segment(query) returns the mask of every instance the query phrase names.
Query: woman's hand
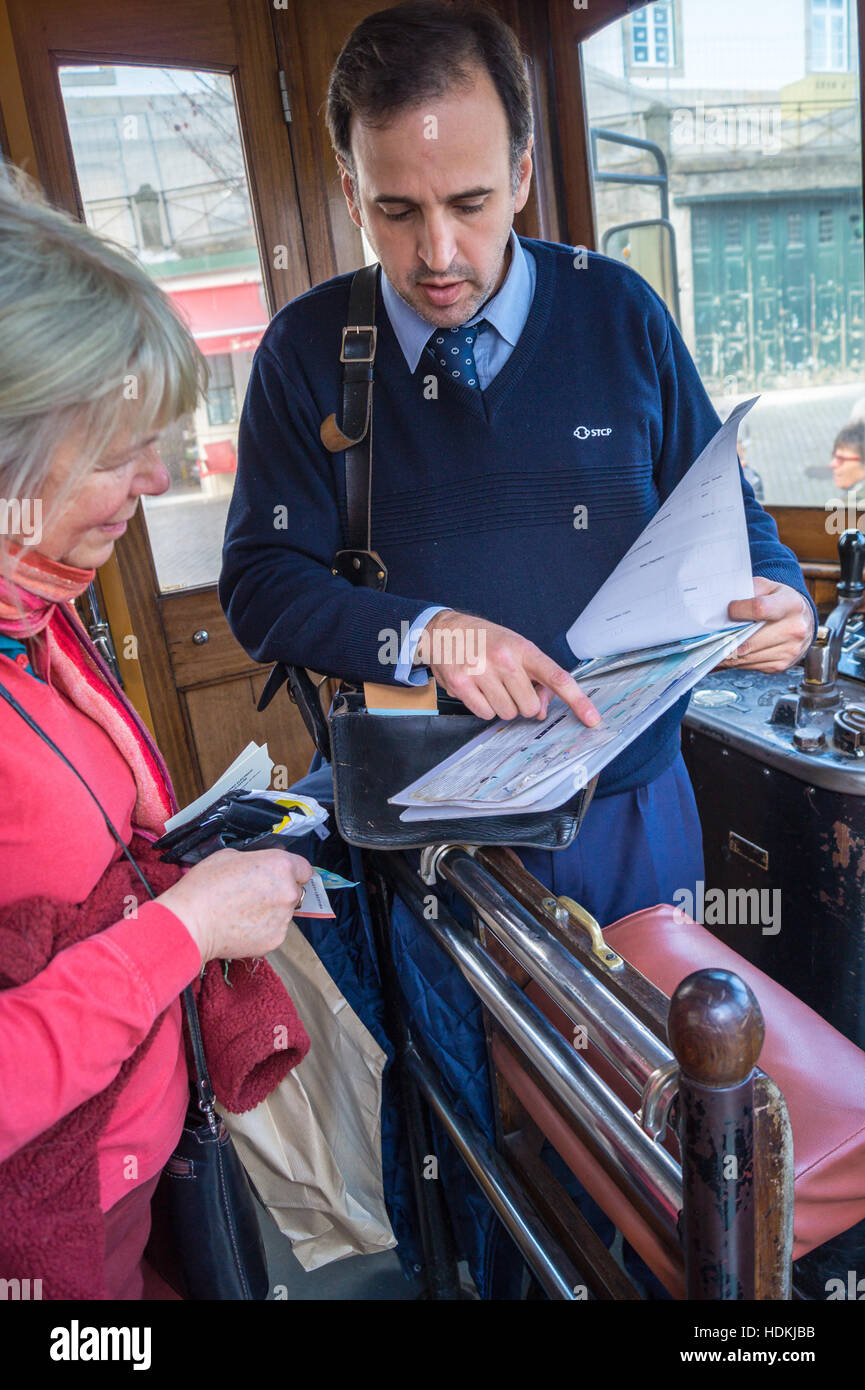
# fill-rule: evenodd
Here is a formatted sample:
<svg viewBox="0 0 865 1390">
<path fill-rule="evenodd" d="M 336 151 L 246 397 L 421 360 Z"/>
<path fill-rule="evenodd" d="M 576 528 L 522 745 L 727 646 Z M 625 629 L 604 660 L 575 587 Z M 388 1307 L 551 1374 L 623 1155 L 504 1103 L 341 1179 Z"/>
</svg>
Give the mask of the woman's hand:
<svg viewBox="0 0 865 1390">
<path fill-rule="evenodd" d="M 192 867 L 177 883 L 156 898 L 183 921 L 201 951 L 203 964 L 212 959 L 230 959 L 261 956 L 279 947 L 284 940 L 294 911 L 302 899 L 303 886 L 312 876 L 312 868 L 306 859 L 278 848 L 244 852 L 225 848 Z"/>
</svg>

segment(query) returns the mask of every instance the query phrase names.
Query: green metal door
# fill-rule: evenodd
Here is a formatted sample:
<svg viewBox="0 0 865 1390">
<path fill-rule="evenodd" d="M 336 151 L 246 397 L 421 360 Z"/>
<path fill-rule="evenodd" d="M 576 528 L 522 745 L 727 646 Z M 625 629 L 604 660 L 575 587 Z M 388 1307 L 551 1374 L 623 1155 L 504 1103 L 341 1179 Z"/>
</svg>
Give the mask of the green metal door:
<svg viewBox="0 0 865 1390">
<path fill-rule="evenodd" d="M 763 387 L 796 383 L 811 384 L 847 378 L 863 363 L 863 320 L 862 219 L 857 190 L 827 194 L 766 199 L 763 203 L 727 201 L 699 203 L 692 208 L 692 249 L 696 359 L 704 378 L 720 383 L 733 375 Z"/>
</svg>

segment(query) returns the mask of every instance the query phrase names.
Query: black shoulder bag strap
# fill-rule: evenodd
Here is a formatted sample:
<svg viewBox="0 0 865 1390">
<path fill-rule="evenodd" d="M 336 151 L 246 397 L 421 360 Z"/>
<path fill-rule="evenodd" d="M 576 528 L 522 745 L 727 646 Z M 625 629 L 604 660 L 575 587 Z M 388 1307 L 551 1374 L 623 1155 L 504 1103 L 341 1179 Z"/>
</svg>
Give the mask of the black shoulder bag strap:
<svg viewBox="0 0 865 1390">
<path fill-rule="evenodd" d="M 188 1025 L 196 1072 L 196 1087 L 199 1109 L 204 1113 L 212 1130 L 216 1132 L 218 1123 L 215 1111 L 215 1097 L 206 1064 L 196 1003 L 191 987 L 187 987 L 181 992 Z M 0 696 L 60 758 L 84 786 L 100 812 L 109 831 L 134 869 L 152 901 L 156 897 L 146 877 L 84 777 L 41 727 L 0 681 Z"/>
<path fill-rule="evenodd" d="M 388 572 L 381 558 L 371 547 L 372 427 L 373 371 L 377 339 L 375 314 L 379 264 L 361 267 L 354 275 L 349 294 L 348 325 L 343 328 L 340 360 L 343 365 L 342 428 L 338 426 L 333 413 L 320 426 L 321 441 L 332 452 L 345 451 L 347 546 L 335 553 L 331 571 L 357 586 L 385 590 Z M 329 732 L 317 689 L 304 668 L 277 662 L 272 669 L 256 708 L 262 712 L 287 680 L 289 691 L 320 754 L 331 761 Z"/>
<path fill-rule="evenodd" d="M 349 302 L 349 325 L 343 328 L 340 360 L 343 365 L 343 426 L 339 429 L 332 414 L 321 424 L 320 433 L 322 441 L 331 452 L 345 451 L 346 510 L 348 547 L 337 552 L 333 561 L 333 571 L 356 585 L 383 590 L 387 583 L 387 571 L 381 559 L 371 548 L 372 427 L 373 369 L 377 338 L 375 311 L 379 265 L 362 267 L 353 277 Z"/>
</svg>

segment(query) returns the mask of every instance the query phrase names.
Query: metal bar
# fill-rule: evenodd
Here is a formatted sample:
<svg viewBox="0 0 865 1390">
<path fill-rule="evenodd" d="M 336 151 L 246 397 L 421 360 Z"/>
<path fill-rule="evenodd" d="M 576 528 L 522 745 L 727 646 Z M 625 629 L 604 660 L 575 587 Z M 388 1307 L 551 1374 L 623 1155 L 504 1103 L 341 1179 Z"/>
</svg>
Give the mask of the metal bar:
<svg viewBox="0 0 865 1390">
<path fill-rule="evenodd" d="M 385 1027 L 396 1048 L 395 1071 L 401 1099 L 410 1155 L 412 1183 L 424 1262 L 424 1270 L 429 1298 L 434 1301 L 457 1301 L 461 1296 L 456 1248 L 444 1194 L 440 1184 L 431 1185 L 423 1179 L 424 1160 L 434 1149 L 429 1113 L 424 1105 L 416 1083 L 406 1066 L 405 1054 L 409 1041 L 409 1032 L 402 1004 L 402 997 L 390 944 L 387 887 L 380 873 L 368 872 L 366 864 L 364 876 L 368 886 L 368 897 L 379 976 L 384 984 Z"/>
<path fill-rule="evenodd" d="M 86 591 L 86 600 L 90 616 L 87 626 L 90 637 L 103 659 L 109 667 L 121 688 L 125 688 L 116 655 L 111 632 L 100 602 L 100 598 L 95 582 L 91 582 Z"/>
<path fill-rule="evenodd" d="M 551 905 L 558 902 L 543 885 L 526 870 L 516 852 L 502 847 L 476 848 L 475 857 L 533 916 L 591 974 L 601 980 L 611 995 L 625 1005 L 658 1038 L 666 1044 L 669 1000 L 660 990 L 626 961 L 622 969 L 612 970 L 602 968 L 587 935 L 568 912 L 562 917 Z"/>
<path fill-rule="evenodd" d="M 461 848 L 447 849 L 436 861 L 436 871 L 466 898 L 491 931 L 571 1020 L 585 1027 L 588 1035 L 601 1052 L 640 1093 L 651 1074 L 673 1061 L 673 1053 L 584 967 L 487 870 Z"/>
<path fill-rule="evenodd" d="M 435 1153 L 429 1114 L 418 1085 L 406 1062 L 405 1051 L 399 1054 L 399 1083 L 405 1117 L 419 1230 L 423 1254 L 428 1298 L 432 1301 L 452 1301 L 461 1299 L 461 1292 L 455 1246 L 441 1184 L 431 1184 L 422 1177 L 427 1158 Z"/>
<path fill-rule="evenodd" d="M 602 1153 L 621 1186 L 676 1236 L 681 1199 L 681 1169 L 669 1153 L 646 1136 L 630 1111 L 465 929 L 439 904 L 437 918 L 425 916 L 420 882 L 401 854 L 392 853 L 384 858 L 378 854 L 371 856 L 394 882 L 399 894 L 433 936 L 483 1002 L 543 1078 L 590 1142 Z"/>
<path fill-rule="evenodd" d="M 670 251 L 670 268 L 672 307 L 677 326 L 681 327 L 681 317 L 676 232 L 669 218 L 654 218 L 619 224 L 606 228 L 603 234 L 601 248 L 602 254 L 607 254 L 606 248 L 611 237 L 617 232 L 623 230 L 631 230 L 651 226 L 667 227 L 670 235 L 669 245 Z"/>
<path fill-rule="evenodd" d="M 597 127 L 593 127 L 590 132 L 592 156 L 592 173 L 594 180 L 627 183 L 640 183 L 658 187 L 661 195 L 661 214 L 663 219 L 669 219 L 668 168 L 666 158 L 662 149 L 657 143 L 639 137 L 631 136 Z M 659 171 L 658 175 L 630 175 L 599 171 L 598 167 L 597 146 L 600 139 L 613 143 L 644 150 L 655 159 Z"/>
<path fill-rule="evenodd" d="M 410 1046 L 405 1055 L 406 1065 L 419 1090 L 440 1120 L 478 1185 L 515 1242 L 547 1294 L 553 1299 L 573 1301 L 581 1296 L 581 1289 L 587 1288 L 586 1281 L 557 1242 L 550 1234 L 504 1161 L 487 1142 L 473 1121 L 456 1113 L 450 1103 L 437 1075 L 414 1048 Z"/>
<path fill-rule="evenodd" d="M 613 182 L 625 184 L 635 184 L 655 186 L 661 188 L 666 187 L 666 179 L 661 175 L 618 174 L 596 171 L 593 176 L 597 182 Z"/>
</svg>

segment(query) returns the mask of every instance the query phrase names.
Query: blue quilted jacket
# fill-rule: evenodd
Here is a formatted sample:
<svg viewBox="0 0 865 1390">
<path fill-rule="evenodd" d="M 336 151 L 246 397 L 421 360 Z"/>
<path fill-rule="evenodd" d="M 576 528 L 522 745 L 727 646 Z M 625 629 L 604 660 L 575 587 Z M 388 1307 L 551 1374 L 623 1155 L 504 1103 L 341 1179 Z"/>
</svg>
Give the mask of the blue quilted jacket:
<svg viewBox="0 0 865 1390">
<path fill-rule="evenodd" d="M 298 924 L 343 995 L 389 1057 L 383 1081 L 382 1154 L 385 1196 L 404 1270 L 417 1274 L 423 1268 L 406 1133 L 393 1075 L 394 1048 L 384 1028 L 384 1006 L 359 852 L 345 844 L 334 831 L 326 842 L 311 835 L 296 842 L 296 852 L 361 883 L 359 889 L 332 895 L 336 921 L 298 918 Z M 427 932 L 397 898 L 391 917 L 393 954 L 412 1027 L 422 1038 L 450 1091 L 457 1111 L 472 1117 L 492 1142 L 493 1118 L 481 1008 L 474 994 Z M 518 1298 L 523 1268 L 518 1253 L 446 1136 L 434 1123 L 439 1169 L 458 1247 L 483 1298 Z M 331 768 L 316 757 L 309 774 L 291 790 L 312 796 L 333 813 Z M 461 900 L 442 891 L 442 899 L 457 918 L 468 924 L 468 910 Z"/>
</svg>

